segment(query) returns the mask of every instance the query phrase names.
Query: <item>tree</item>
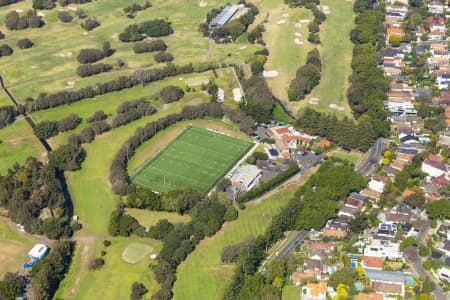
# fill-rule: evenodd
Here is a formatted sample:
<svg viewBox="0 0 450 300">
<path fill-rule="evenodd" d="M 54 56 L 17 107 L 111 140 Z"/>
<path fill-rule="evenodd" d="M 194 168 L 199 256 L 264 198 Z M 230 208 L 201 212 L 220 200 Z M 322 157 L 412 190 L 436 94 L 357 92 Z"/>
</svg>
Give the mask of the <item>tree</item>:
<svg viewBox="0 0 450 300">
<path fill-rule="evenodd" d="M 422 208 L 425 203 L 425 196 L 421 193 L 415 193 L 406 197 L 403 201 L 405 203 L 409 205 L 414 208 Z"/>
<path fill-rule="evenodd" d="M 318 24 L 314 22 L 310 22 L 308 25 L 309 32 L 314 33 L 316 33 L 320 31 L 320 28 Z"/>
<path fill-rule="evenodd" d="M 400 244 L 400 248 L 399 246 L 400 251 L 402 251 L 407 247 L 416 247 L 418 244 L 416 239 L 412 237 L 408 237 L 404 239 L 403 239 Z"/>
<path fill-rule="evenodd" d="M 4 44 L 0 46 L 0 57 L 3 56 L 9 56 L 13 54 L 13 50 L 12 49 L 9 45 L 5 44 Z"/>
<path fill-rule="evenodd" d="M 44 121 L 35 125 L 34 131 L 35 135 L 40 139 L 46 139 L 50 137 L 58 134 L 58 123 L 53 121 Z"/>
<path fill-rule="evenodd" d="M 330 275 L 329 281 L 328 283 L 335 289 L 339 288 L 337 287 L 343 285 L 349 287 L 349 289 L 347 290 L 350 295 L 352 295 L 356 294 L 356 290 L 354 287 L 354 282 L 358 279 L 358 275 L 356 271 L 354 269 L 350 268 L 343 268 Z"/>
<path fill-rule="evenodd" d="M 428 207 L 427 209 L 427 213 L 430 219 L 442 220 L 449 219 L 450 217 L 450 201 L 444 198 L 439 200 L 431 202 Z"/>
<path fill-rule="evenodd" d="M 34 45 L 32 41 L 30 39 L 26 38 L 24 39 L 22 39 L 18 40 L 17 45 L 20 49 L 26 49 L 30 48 Z"/>
<path fill-rule="evenodd" d="M 226 246 L 222 249 L 221 254 L 221 261 L 224 263 L 232 263 L 237 261 L 239 257 L 241 251 L 241 247 L 238 243 L 237 245 L 232 245 Z"/>
<path fill-rule="evenodd" d="M 361 234 L 363 231 L 369 227 L 368 219 L 367 216 L 366 216 L 362 214 L 358 214 L 355 218 L 350 221 L 349 225 L 349 229 L 353 232 L 357 234 Z"/>
<path fill-rule="evenodd" d="M 174 58 L 172 54 L 166 52 L 160 51 L 161 52 L 157 52 L 154 56 L 154 60 L 159 63 L 166 62 L 170 62 L 174 60 Z"/>
<path fill-rule="evenodd" d="M 131 299 L 133 300 L 137 300 L 141 299 L 143 295 L 147 293 L 148 291 L 144 285 L 141 283 L 135 282 L 132 284 L 131 291 L 132 289 L 131 295 Z"/>
<path fill-rule="evenodd" d="M 224 26 L 225 29 L 229 34 L 233 40 L 235 40 L 245 32 L 246 28 L 238 19 L 236 19 L 231 21 Z"/>
<path fill-rule="evenodd" d="M 181 88 L 174 86 L 167 86 L 160 91 L 160 95 L 164 103 L 170 103 L 175 102 L 179 100 L 184 96 L 184 92 Z"/>
<path fill-rule="evenodd" d="M 100 23 L 97 19 L 88 17 L 88 18 L 83 21 L 80 25 L 81 27 L 87 31 L 90 31 L 100 26 L 101 25 Z"/>
<path fill-rule="evenodd" d="M 427 276 L 423 282 L 422 285 L 422 293 L 424 293 L 428 294 L 432 292 L 434 290 L 435 286 L 434 282 L 432 281 L 431 280 L 429 276 Z"/>
<path fill-rule="evenodd" d="M 58 13 L 58 17 L 60 21 L 64 23 L 68 23 L 72 21 L 73 19 L 73 17 L 69 12 L 65 11 L 59 11 Z"/>
</svg>

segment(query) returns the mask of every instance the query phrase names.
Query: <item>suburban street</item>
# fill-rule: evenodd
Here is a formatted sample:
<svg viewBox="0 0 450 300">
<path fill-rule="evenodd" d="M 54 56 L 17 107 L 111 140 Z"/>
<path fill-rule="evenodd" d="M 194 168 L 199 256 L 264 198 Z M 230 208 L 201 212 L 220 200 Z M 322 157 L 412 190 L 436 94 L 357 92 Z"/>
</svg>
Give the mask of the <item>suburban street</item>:
<svg viewBox="0 0 450 300">
<path fill-rule="evenodd" d="M 433 291 L 434 294 L 438 300 L 446 300 L 447 298 L 442 289 L 438 284 L 434 277 L 435 276 L 430 276 L 424 268 L 422 259 L 419 254 L 419 247 L 411 247 L 411 251 L 408 253 L 408 257 L 412 264 L 415 273 L 422 278 L 429 276 L 431 280 L 435 283 L 435 287 Z M 425 239 L 429 232 L 431 228 L 431 223 L 428 219 L 417 235 L 417 240 L 420 246 L 425 242 Z"/>
<path fill-rule="evenodd" d="M 378 159 L 381 157 L 383 149 L 386 147 L 387 142 L 382 138 L 380 138 L 376 140 L 376 141 L 369 150 L 366 158 L 360 165 L 356 167 L 356 171 L 360 173 L 365 176 L 369 176 L 373 170 L 374 166 L 378 163 Z"/>
<path fill-rule="evenodd" d="M 309 234 L 310 232 L 305 230 L 302 230 L 295 232 L 291 238 L 275 255 L 275 259 L 276 259 L 292 251 L 295 247 L 303 242 Z"/>
</svg>

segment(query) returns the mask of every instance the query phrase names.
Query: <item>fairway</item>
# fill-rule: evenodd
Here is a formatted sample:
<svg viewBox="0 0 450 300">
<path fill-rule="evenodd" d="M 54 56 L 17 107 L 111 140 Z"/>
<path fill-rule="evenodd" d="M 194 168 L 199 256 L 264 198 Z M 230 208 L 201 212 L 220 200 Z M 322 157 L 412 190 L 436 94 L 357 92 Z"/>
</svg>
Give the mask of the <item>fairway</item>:
<svg viewBox="0 0 450 300">
<path fill-rule="evenodd" d="M 193 188 L 201 192 L 205 193 L 209 192 L 222 177 L 249 151 L 253 144 L 249 142 L 234 138 L 220 133 L 196 127 L 188 127 L 171 143 L 146 165 L 141 169 L 132 177 L 132 181 L 136 184 L 150 188 L 160 192 L 164 192 L 176 189 Z"/>
</svg>

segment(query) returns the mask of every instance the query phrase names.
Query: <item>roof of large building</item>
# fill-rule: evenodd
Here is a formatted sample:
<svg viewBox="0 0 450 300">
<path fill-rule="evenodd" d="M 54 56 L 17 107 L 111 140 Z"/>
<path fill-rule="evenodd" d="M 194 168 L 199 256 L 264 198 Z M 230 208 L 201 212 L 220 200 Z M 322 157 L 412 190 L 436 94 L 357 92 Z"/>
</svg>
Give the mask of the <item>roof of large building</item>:
<svg viewBox="0 0 450 300">
<path fill-rule="evenodd" d="M 312 296 L 316 296 L 316 297 L 321 295 L 326 294 L 328 285 L 326 281 L 322 281 L 318 283 L 309 283 L 307 284 L 307 288 L 310 289 L 310 295 Z"/>
<path fill-rule="evenodd" d="M 405 275 L 402 272 L 398 271 L 391 271 L 377 270 L 367 269 L 366 271 L 365 269 L 366 277 L 373 281 L 387 282 L 404 283 L 405 279 Z"/>
<path fill-rule="evenodd" d="M 234 15 L 238 11 L 239 7 L 240 6 L 234 5 L 232 6 L 227 6 L 211 21 L 210 25 L 213 26 L 222 26 L 226 24 Z"/>
<path fill-rule="evenodd" d="M 257 167 L 253 165 L 247 164 L 239 167 L 230 179 L 231 183 L 238 183 L 247 187 L 248 187 L 261 172 L 258 167 Z"/>
<path fill-rule="evenodd" d="M 384 296 L 380 294 L 371 293 L 369 294 L 363 293 L 359 293 L 358 296 L 358 300 L 383 300 L 384 298 Z"/>
<path fill-rule="evenodd" d="M 29 256 L 35 258 L 42 258 L 46 253 L 49 248 L 46 246 L 42 244 L 36 244 L 28 253 Z"/>
<path fill-rule="evenodd" d="M 371 256 L 362 256 L 362 260 L 364 264 L 364 267 L 369 268 L 373 268 L 382 269 L 383 265 L 383 258 L 379 257 Z"/>
</svg>

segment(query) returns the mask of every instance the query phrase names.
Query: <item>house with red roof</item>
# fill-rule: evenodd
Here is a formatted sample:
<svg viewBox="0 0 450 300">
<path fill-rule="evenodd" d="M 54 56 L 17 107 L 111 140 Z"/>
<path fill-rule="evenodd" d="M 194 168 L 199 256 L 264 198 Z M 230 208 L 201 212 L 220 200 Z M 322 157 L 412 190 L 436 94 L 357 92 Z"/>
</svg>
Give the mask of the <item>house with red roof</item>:
<svg viewBox="0 0 450 300">
<path fill-rule="evenodd" d="M 371 269 L 382 270 L 383 266 L 383 261 L 385 260 L 381 257 L 369 256 L 362 256 L 361 265 L 364 269 Z"/>
</svg>

